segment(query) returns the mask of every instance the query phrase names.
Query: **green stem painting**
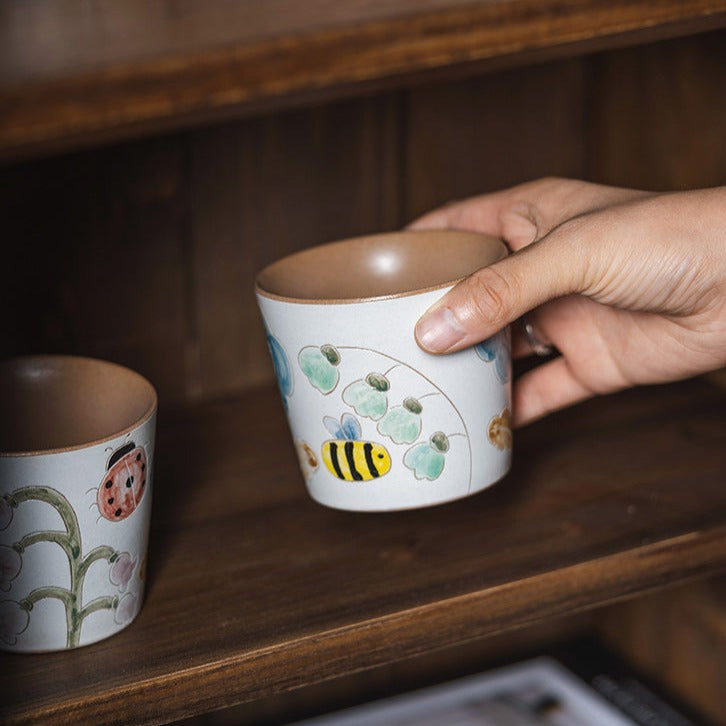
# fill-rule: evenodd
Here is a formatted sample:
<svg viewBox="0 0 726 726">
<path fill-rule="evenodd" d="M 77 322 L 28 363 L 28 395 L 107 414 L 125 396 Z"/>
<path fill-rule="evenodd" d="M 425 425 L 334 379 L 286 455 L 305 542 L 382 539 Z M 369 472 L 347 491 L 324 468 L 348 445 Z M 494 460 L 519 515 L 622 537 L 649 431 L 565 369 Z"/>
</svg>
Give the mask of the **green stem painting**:
<svg viewBox="0 0 726 726">
<path fill-rule="evenodd" d="M 47 530 L 28 533 L 12 546 L 21 556 L 27 548 L 41 542 L 55 543 L 60 547 L 68 559 L 70 571 L 70 583 L 68 588 L 55 585 L 37 587 L 18 603 L 21 607 L 30 613 L 37 602 L 46 598 L 55 598 L 65 606 L 67 630 L 66 647 L 70 649 L 79 645 L 82 625 L 85 618 L 98 610 L 115 608 L 118 603 L 118 597 L 109 596 L 97 598 L 86 604 L 82 602 L 84 580 L 90 566 L 101 559 L 111 562 L 119 555 L 114 549 L 104 545 L 95 548 L 83 557 L 80 527 L 76 514 L 67 498 L 53 488 L 42 486 L 18 488 L 7 497 L 12 508 L 29 501 L 38 501 L 47 503 L 58 511 L 66 530 Z"/>
</svg>

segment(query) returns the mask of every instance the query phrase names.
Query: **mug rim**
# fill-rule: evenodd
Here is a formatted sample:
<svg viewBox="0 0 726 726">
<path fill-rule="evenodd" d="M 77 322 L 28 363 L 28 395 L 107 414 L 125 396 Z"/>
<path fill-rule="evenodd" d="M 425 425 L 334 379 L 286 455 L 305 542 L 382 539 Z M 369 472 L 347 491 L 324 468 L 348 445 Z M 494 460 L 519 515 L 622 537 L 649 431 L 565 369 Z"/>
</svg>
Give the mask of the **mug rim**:
<svg viewBox="0 0 726 726">
<path fill-rule="evenodd" d="M 411 230 L 397 230 L 350 237 L 304 248 L 274 261 L 258 272 L 255 281 L 255 292 L 260 297 L 290 304 L 311 305 L 347 305 L 392 300 L 446 289 L 465 279 L 466 275 L 459 275 L 431 285 L 417 286 L 397 292 L 378 295 L 339 297 L 307 297 L 277 293 L 265 288 L 262 280 L 276 268 L 289 265 L 300 258 L 308 257 L 354 244 L 359 245 L 369 240 L 381 240 L 385 238 L 408 238 L 428 236 L 442 236 L 480 238 L 493 248 L 498 248 L 498 254 L 489 264 L 500 260 L 507 256 L 508 248 L 501 239 L 492 235 L 467 229 L 445 228 L 441 229 Z"/>
<path fill-rule="evenodd" d="M 148 379 L 136 371 L 123 365 L 114 362 L 87 356 L 81 356 L 65 354 L 31 354 L 11 357 L 0 362 L 0 364 L 21 364 L 36 361 L 54 362 L 66 364 L 79 363 L 88 364 L 98 367 L 113 368 L 135 378 L 151 399 L 143 414 L 126 427 L 105 436 L 75 444 L 65 446 L 37 449 L 6 451 L 0 450 L 0 459 L 19 458 L 74 452 L 90 448 L 103 443 L 107 442 L 131 432 L 145 424 L 156 414 L 158 407 L 158 395 L 155 388 Z"/>
</svg>

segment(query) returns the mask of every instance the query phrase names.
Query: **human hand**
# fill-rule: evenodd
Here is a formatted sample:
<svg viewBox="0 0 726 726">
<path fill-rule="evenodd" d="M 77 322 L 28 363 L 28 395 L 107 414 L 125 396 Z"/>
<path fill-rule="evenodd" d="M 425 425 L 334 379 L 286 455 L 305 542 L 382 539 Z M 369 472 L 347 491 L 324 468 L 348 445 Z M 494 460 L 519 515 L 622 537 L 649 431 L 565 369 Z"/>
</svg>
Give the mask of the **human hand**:
<svg viewBox="0 0 726 726">
<path fill-rule="evenodd" d="M 504 239 L 514 254 L 478 271 L 458 284 L 420 318 L 415 331 L 420 347 L 434 353 L 449 353 L 479 342 L 526 314 L 538 338 L 556 347 L 560 354 L 516 379 L 513 390 L 513 424 L 519 426 L 589 397 L 636 385 L 674 381 L 726 366 L 726 187 L 675 193 L 651 193 L 603 186 L 574 180 L 547 178 L 448 205 L 419 218 L 410 228 L 463 228 L 491 234 Z M 512 328 L 514 357 L 534 352 L 516 325 Z"/>
</svg>

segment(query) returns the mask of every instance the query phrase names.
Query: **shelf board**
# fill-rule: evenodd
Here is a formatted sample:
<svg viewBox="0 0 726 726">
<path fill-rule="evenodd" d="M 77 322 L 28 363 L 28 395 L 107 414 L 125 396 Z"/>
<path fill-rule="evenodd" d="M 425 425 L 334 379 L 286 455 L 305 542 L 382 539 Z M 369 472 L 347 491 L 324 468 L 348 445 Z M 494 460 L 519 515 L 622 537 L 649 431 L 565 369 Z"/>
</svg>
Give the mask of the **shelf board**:
<svg viewBox="0 0 726 726">
<path fill-rule="evenodd" d="M 307 99 L 328 98 L 394 83 L 447 68 L 468 67 L 472 64 L 508 64 L 688 34 L 726 26 L 726 4 L 721 0 L 672 0 L 656 3 L 643 0 L 414 0 L 373 1 L 289 0 L 163 4 L 133 0 L 123 3 L 59 3 L 48 0 L 27 0 L 21 3 L 4 3 L 0 9 L 0 159 L 11 159 L 117 139 L 297 103 Z"/>
<path fill-rule="evenodd" d="M 40 655 L 2 654 L 3 696 L 0 712 L 2 723 L 144 723 L 165 722 L 251 700 L 585 610 L 726 569 L 726 391 L 701 379 L 669 386 L 642 388 L 588 402 L 517 432 L 514 469 L 503 481 L 478 495 L 445 506 L 392 514 L 357 514 L 326 509 L 307 498 L 275 389 L 256 389 L 240 398 L 160 413 L 146 604 L 134 624 L 115 637 L 75 651 Z"/>
</svg>

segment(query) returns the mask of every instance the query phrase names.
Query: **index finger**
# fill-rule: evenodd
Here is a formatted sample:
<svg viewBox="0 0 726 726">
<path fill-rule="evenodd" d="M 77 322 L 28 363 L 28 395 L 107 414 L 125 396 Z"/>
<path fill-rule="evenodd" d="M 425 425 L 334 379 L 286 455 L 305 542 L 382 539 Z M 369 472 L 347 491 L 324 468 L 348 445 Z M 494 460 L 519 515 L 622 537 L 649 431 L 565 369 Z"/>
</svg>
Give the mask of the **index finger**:
<svg viewBox="0 0 726 726">
<path fill-rule="evenodd" d="M 624 188 L 612 187 L 571 179 L 553 178 L 543 178 L 503 190 L 474 197 L 450 204 L 425 214 L 408 226 L 412 229 L 456 228 L 482 232 L 499 237 L 507 242 L 512 250 L 517 250 L 545 236 L 568 219 L 609 206 L 629 201 L 649 193 Z"/>
<path fill-rule="evenodd" d="M 478 195 L 467 199 L 450 203 L 426 213 L 408 225 L 408 229 L 444 229 L 451 228 L 475 231 L 499 237 L 503 237 L 502 213 L 512 202 L 512 198 L 516 188 Z"/>
</svg>

